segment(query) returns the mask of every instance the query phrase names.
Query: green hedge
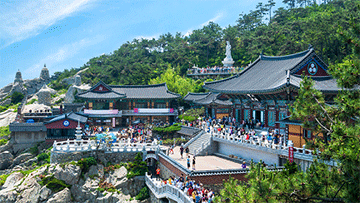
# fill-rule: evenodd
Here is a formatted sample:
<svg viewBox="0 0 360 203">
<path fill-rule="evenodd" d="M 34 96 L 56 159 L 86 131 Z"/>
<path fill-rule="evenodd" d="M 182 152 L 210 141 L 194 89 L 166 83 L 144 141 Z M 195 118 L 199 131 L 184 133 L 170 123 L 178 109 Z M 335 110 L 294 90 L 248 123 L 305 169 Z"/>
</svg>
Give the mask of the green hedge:
<svg viewBox="0 0 360 203">
<path fill-rule="evenodd" d="M 9 126 L 2 126 L 4 127 L 0 127 L 0 137 L 10 135 Z"/>
</svg>

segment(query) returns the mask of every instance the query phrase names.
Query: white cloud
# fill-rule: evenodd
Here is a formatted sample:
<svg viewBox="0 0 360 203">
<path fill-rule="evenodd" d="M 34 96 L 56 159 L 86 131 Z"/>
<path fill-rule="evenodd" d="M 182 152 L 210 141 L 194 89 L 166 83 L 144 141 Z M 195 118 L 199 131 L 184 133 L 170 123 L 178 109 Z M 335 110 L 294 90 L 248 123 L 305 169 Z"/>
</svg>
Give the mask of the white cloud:
<svg viewBox="0 0 360 203">
<path fill-rule="evenodd" d="M 203 27 L 207 25 L 208 24 L 210 23 L 208 22 L 216 22 L 220 20 L 220 19 L 224 17 L 224 12 L 220 12 L 216 14 L 216 16 L 209 20 L 205 22 L 198 26 L 198 28 L 190 29 L 184 32 L 185 33 L 184 36 L 188 36 L 192 34 L 192 32 L 194 29 L 198 29 Z"/>
<path fill-rule="evenodd" d="M 22 1 L 9 3 L 3 3 L 0 8 L 0 43 L 0 48 L 3 48 L 13 43 L 38 35 L 43 30 L 54 24 L 58 21 L 86 8 L 92 0 L 27 0 L 26 2 Z"/>
<path fill-rule="evenodd" d="M 81 40 L 61 46 L 60 48 L 46 56 L 42 60 L 26 69 L 23 74 L 24 75 L 25 75 L 29 78 L 33 78 L 38 77 L 42 68 L 44 64 L 46 64 L 50 71 L 52 67 L 65 61 L 74 56 L 82 50 L 92 45 L 98 44 L 104 40 L 105 40 L 105 36 L 100 36 L 100 35 L 93 38 L 85 38 Z"/>
</svg>

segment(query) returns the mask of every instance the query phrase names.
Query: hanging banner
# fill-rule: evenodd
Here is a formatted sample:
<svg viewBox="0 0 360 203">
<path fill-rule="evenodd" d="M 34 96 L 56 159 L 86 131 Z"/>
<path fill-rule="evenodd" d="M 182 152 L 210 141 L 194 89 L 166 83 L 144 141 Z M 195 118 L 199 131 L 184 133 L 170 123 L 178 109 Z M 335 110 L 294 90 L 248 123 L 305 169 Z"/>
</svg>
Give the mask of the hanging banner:
<svg viewBox="0 0 360 203">
<path fill-rule="evenodd" d="M 112 127 L 115 128 L 115 118 L 112 118 Z"/>
<path fill-rule="evenodd" d="M 289 146 L 289 161 L 291 164 L 294 160 L 294 151 L 292 146 Z"/>
</svg>

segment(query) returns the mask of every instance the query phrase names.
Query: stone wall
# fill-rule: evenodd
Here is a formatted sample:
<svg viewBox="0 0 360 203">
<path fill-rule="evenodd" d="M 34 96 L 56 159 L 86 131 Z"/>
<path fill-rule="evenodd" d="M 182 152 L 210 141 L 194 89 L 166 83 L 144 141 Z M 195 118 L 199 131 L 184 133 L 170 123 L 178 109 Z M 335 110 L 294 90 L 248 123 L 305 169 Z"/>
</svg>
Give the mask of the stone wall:
<svg viewBox="0 0 360 203">
<path fill-rule="evenodd" d="M 14 140 L 15 141 L 14 144 L 27 144 L 40 142 L 45 141 L 45 138 L 47 134 L 46 130 L 45 132 L 13 132 L 13 136 L 12 137 Z"/>
<path fill-rule="evenodd" d="M 77 161 L 83 158 L 92 157 L 96 157 L 102 162 L 105 164 L 108 162 L 114 163 L 127 162 L 134 161 L 135 157 L 138 152 L 115 152 L 107 153 L 103 151 L 99 151 L 95 152 L 96 151 L 84 152 L 57 152 L 52 151 L 51 154 L 51 163 L 64 163 L 73 161 Z"/>
<path fill-rule="evenodd" d="M 163 158 L 159 156 L 159 161 L 160 173 L 160 177 L 166 179 L 170 177 L 168 176 L 173 176 L 180 177 L 182 175 L 186 175 L 187 173 L 181 170 L 174 166 L 166 160 Z"/>
</svg>

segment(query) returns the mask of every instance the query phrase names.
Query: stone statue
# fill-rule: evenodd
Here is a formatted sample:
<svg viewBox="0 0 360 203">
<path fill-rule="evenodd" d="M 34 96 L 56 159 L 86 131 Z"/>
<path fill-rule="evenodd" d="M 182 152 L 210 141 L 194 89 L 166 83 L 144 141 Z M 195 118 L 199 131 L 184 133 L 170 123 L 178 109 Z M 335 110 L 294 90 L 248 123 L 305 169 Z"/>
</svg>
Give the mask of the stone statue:
<svg viewBox="0 0 360 203">
<path fill-rule="evenodd" d="M 230 41 L 226 41 L 227 45 L 226 46 L 226 54 L 225 52 L 226 58 L 232 58 L 231 55 L 231 46 L 229 42 Z"/>
<path fill-rule="evenodd" d="M 234 63 L 234 62 L 231 55 L 231 46 L 229 42 L 230 41 L 226 41 L 227 45 L 226 46 L 226 54 L 225 52 L 226 57 L 225 58 L 222 62 L 225 68 L 226 67 L 231 67 Z"/>
</svg>

